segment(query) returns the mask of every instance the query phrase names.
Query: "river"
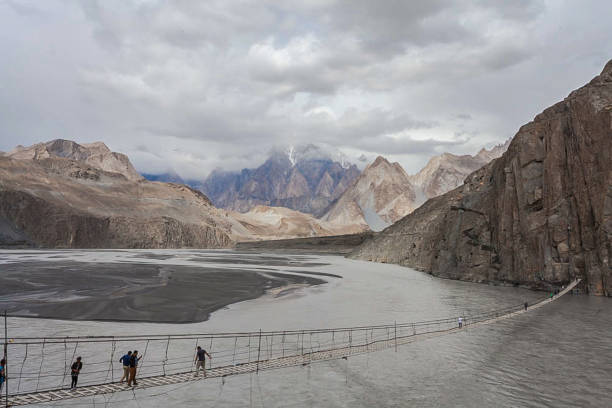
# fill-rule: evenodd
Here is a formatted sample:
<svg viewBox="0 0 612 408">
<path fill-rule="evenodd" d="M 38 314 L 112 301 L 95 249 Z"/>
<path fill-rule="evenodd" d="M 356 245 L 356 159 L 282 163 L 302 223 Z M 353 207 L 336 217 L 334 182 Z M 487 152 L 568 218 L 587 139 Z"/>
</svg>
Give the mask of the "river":
<svg viewBox="0 0 612 408">
<path fill-rule="evenodd" d="M 612 392 L 612 299 L 567 295 L 556 302 L 512 319 L 446 336 L 419 341 L 390 350 L 305 366 L 170 386 L 60 402 L 41 406 L 75 407 L 82 406 L 163 407 L 181 406 L 256 407 L 435 407 L 444 406 L 467 407 L 610 407 Z M 495 286 L 437 279 L 423 273 L 394 265 L 370 263 L 326 255 L 243 253 L 233 251 L 151 250 L 115 251 L 12 251 L 0 251 L 0 265 L 21 265 L 25 277 L 29 263 L 45 263 L 60 266 L 66 262 L 115 264 L 118 272 L 137 264 L 198 267 L 205 273 L 215 267 L 242 272 L 249 270 L 320 277 L 327 283 L 310 286 L 292 285 L 284 290 L 272 290 L 258 298 L 235 303 L 213 312 L 208 321 L 180 324 L 124 322 L 79 321 L 27 318 L 8 318 L 9 337 L 40 336 L 154 334 L 300 329 L 354 326 L 428 320 L 487 311 L 541 298 L 543 294 L 520 288 Z M 82 376 L 87 376 L 87 355 Z"/>
</svg>

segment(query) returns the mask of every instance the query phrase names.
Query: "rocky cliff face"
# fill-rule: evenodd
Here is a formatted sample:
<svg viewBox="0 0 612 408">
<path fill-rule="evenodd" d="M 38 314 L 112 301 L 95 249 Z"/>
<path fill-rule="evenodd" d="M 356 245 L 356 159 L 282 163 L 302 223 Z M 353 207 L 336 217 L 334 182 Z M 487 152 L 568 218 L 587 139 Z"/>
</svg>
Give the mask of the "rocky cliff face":
<svg viewBox="0 0 612 408">
<path fill-rule="evenodd" d="M 338 224 L 358 226 L 362 232 L 369 229 L 379 231 L 401 218 L 413 210 L 416 198 L 414 190 L 405 171 L 398 163 L 391 163 L 380 155 L 375 161 L 367 166 L 361 174 L 322 218 L 322 220 Z"/>
<path fill-rule="evenodd" d="M 542 288 L 564 284 L 577 277 L 582 277 L 588 293 L 609 296 L 612 292 L 612 273 L 610 262 L 612 251 L 612 60 L 601 74 L 585 86 L 573 92 L 563 101 L 547 109 L 521 128 L 502 157 L 471 174 L 462 186 L 427 202 L 418 209 L 361 246 L 352 256 L 373 261 L 397 263 L 427 271 L 437 276 L 481 282 L 500 281 Z"/>
<path fill-rule="evenodd" d="M 240 172 L 213 171 L 200 188 L 210 198 L 216 206 L 240 212 L 246 212 L 259 205 L 284 207 L 318 216 L 322 215 L 332 202 L 338 198 L 359 174 L 357 167 L 337 161 L 315 146 L 307 145 L 295 149 L 274 152 L 264 164 L 255 169 L 245 169 Z"/>
</svg>

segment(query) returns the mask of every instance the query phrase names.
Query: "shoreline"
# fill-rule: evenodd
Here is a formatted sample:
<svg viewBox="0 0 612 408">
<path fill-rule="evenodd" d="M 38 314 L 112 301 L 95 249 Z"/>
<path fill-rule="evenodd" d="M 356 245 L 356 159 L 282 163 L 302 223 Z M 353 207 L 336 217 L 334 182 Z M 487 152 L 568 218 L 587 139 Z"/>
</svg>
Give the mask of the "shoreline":
<svg viewBox="0 0 612 408">
<path fill-rule="evenodd" d="M 129 322 L 177 324 L 201 323 L 208 320 L 212 313 L 233 304 L 262 297 L 271 290 L 282 290 L 298 285 L 305 287 L 321 285 L 328 282 L 315 276 L 308 276 L 309 270 L 300 275 L 290 271 L 270 273 L 253 269 L 234 269 L 212 266 L 195 266 L 137 263 L 115 263 L 60 261 L 50 263 L 38 261 L 4 263 L 0 276 L 0 303 L 11 317 L 74 321 Z"/>
</svg>

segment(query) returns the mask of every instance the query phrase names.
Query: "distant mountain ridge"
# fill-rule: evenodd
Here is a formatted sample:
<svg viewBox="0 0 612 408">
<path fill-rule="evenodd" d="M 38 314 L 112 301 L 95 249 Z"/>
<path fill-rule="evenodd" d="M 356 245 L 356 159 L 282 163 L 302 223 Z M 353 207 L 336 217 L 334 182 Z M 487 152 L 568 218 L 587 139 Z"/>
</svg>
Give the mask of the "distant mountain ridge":
<svg viewBox="0 0 612 408">
<path fill-rule="evenodd" d="M 433 157 L 428 161 L 427 165 L 416 174 L 409 177 L 411 183 L 414 187 L 419 197 L 416 204 L 420 205 L 426 200 L 443 194 L 463 184 L 466 177 L 474 171 L 489 163 L 492 160 L 501 156 L 507 149 L 511 141 L 511 138 L 504 143 L 496 146 L 488 150 L 483 148 L 475 155 L 456 155 L 449 153 L 445 153 Z"/>
<path fill-rule="evenodd" d="M 284 207 L 321 217 L 325 211 L 346 189 L 359 174 L 358 168 L 342 159 L 334 157 L 316 145 L 305 145 L 282 150 L 278 149 L 272 152 L 268 159 L 260 166 L 254 169 L 244 169 L 238 173 L 219 170 L 213 171 L 199 187 L 212 201 L 218 207 L 241 212 L 246 212 L 259 205 Z"/>
<path fill-rule="evenodd" d="M 489 150 L 483 148 L 477 155 L 457 155 L 446 153 L 432 157 L 424 168 L 415 175 L 408 175 L 399 163 L 391 163 L 381 156 L 365 168 L 363 172 L 321 218 L 325 221 L 332 221 L 337 224 L 355 223 L 365 230 L 369 229 L 380 231 L 412 212 L 428 199 L 445 193 L 461 185 L 469 174 L 485 165 L 505 152 L 510 142 L 510 140 Z"/>
<path fill-rule="evenodd" d="M 10 152 L 4 154 L 4 156 L 20 160 L 28 159 L 33 160 L 41 160 L 51 158 L 64 158 L 82 162 L 96 168 L 109 172 L 121 174 L 129 180 L 136 181 L 144 178 L 135 170 L 128 158 L 125 154 L 113 152 L 102 142 L 97 142 L 86 144 L 79 144 L 73 141 L 61 139 L 56 139 L 51 141 L 37 144 L 28 147 L 18 146 Z"/>
<path fill-rule="evenodd" d="M 286 208 L 305 213 L 309 213 L 325 222 L 332 222 L 352 231 L 381 230 L 411 212 L 428 199 L 445 193 L 461 185 L 469 174 L 501 155 L 509 146 L 509 141 L 489 149 L 482 148 L 476 155 L 457 155 L 446 153 L 432 157 L 424 168 L 416 174 L 408 175 L 399 163 L 392 163 L 380 156 L 361 173 L 340 154 L 331 154 L 318 146 L 312 145 L 274 149 L 264 164 L 254 169 L 244 169 L 238 172 L 214 170 L 204 182 L 184 180 L 174 172 L 145 176 L 148 180 L 183 183 L 204 192 L 217 207 L 239 212 L 246 213 L 259 206 Z"/>
</svg>

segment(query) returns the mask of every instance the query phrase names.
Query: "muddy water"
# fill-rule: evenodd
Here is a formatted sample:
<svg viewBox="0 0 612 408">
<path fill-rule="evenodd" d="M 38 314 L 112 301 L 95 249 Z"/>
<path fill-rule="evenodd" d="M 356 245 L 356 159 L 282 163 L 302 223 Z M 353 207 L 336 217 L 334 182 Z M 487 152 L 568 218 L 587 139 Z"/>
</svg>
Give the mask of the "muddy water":
<svg viewBox="0 0 612 408">
<path fill-rule="evenodd" d="M 304 406 L 361 407 L 383 406 L 540 407 L 611 406 L 612 384 L 612 300 L 580 296 L 566 296 L 557 302 L 513 319 L 449 336 L 426 340 L 388 351 L 308 366 L 214 380 L 97 397 L 94 402 L 114 406 L 137 407 L 212 406 L 300 407 Z M 331 256 L 244 254 L 227 251 L 155 251 L 152 256 L 150 251 L 84 251 L 0 252 L 0 262 L 62 262 L 67 261 L 116 263 L 119 270 L 128 262 L 151 262 L 156 264 L 234 268 L 265 268 L 270 271 L 299 274 L 318 273 L 328 283 L 309 287 L 302 286 L 231 305 L 212 314 L 208 322 L 189 324 L 122 323 L 9 318 L 9 335 L 55 335 L 171 333 L 289 329 L 362 325 L 434 319 L 495 309 L 539 298 L 542 294 L 516 288 L 498 287 L 435 279 L 421 273 L 397 266 L 367 263 Z M 72 400 L 48 406 L 94 406 L 92 398 Z"/>
</svg>

